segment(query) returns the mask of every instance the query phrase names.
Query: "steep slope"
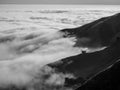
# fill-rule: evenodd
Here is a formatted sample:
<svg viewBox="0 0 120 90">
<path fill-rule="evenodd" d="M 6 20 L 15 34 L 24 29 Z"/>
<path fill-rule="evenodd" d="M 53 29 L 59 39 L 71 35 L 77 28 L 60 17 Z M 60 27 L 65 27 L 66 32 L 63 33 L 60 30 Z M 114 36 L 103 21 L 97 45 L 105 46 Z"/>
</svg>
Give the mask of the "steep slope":
<svg viewBox="0 0 120 90">
<path fill-rule="evenodd" d="M 119 13 L 117 14 L 116 14 L 112 16 L 102 18 L 87 24 L 77 28 L 65 29 L 61 30 L 61 32 L 66 33 L 65 37 L 69 36 L 73 36 L 77 38 L 77 40 L 75 46 L 81 47 L 79 46 L 86 47 L 97 47 L 106 46 L 110 44 L 114 36 L 119 32 L 120 32 L 120 13 Z"/>
<path fill-rule="evenodd" d="M 115 62 L 117 63 L 115 64 L 108 69 L 96 76 L 94 78 L 90 80 L 85 84 L 81 87 L 75 90 L 120 90 L 120 84 L 119 86 L 120 82 L 120 61 L 117 61 L 119 62 Z"/>
<path fill-rule="evenodd" d="M 69 57 L 61 60 L 61 61 L 55 63 L 49 64 L 49 66 L 56 69 L 56 71 L 61 72 L 65 74 L 69 73 L 70 74 L 74 75 L 76 79 L 74 80 L 72 80 L 66 79 L 66 85 L 71 86 L 73 86 L 79 84 L 84 84 L 84 82 L 85 82 L 92 77 L 93 77 L 97 74 L 105 69 L 116 62 L 120 57 L 120 37 L 116 37 L 115 41 L 109 46 L 105 49 L 100 51 L 98 51 L 91 53 L 87 53 L 81 54 L 74 56 Z"/>
</svg>

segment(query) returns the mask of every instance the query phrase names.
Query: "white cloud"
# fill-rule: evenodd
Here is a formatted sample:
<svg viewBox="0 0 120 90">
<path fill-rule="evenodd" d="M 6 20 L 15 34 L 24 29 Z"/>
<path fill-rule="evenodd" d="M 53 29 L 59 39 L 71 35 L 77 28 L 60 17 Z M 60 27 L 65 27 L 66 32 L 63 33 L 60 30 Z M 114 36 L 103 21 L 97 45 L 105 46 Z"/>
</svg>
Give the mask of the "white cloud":
<svg viewBox="0 0 120 90">
<path fill-rule="evenodd" d="M 54 33 L 47 33 L 34 38 L 28 40 L 20 39 L 25 37 L 16 37 L 13 41 L 2 44 L 0 44 L 0 46 L 3 46 L 0 49 L 4 51 L 4 54 L 6 54 L 7 60 L 4 59 L 6 59 L 5 56 L 1 58 L 0 65 L 0 86 L 8 85 L 11 84 L 19 86 L 29 84 L 35 77 L 39 72 L 40 74 L 40 69 L 47 64 L 54 62 L 66 57 L 80 53 L 80 50 L 76 50 L 78 49 L 72 47 L 74 44 L 74 39 L 72 38 L 62 38 L 62 34 L 57 32 L 52 32 Z M 47 82 L 52 82 L 58 84 L 63 84 L 64 82 L 65 77 L 62 79 L 60 79 L 64 81 L 59 81 L 55 79 L 58 77 L 60 77 L 59 74 L 52 74 L 54 75 L 50 77 L 48 81 L 45 82 L 49 83 Z M 56 78 L 52 79 L 55 75 Z M 37 49 L 35 49 L 35 48 L 37 44 Z M 30 52 L 30 50 L 33 50 L 33 52 Z M 13 56 L 12 58 L 9 56 Z M 2 52 L 0 53 L 1 55 L 2 53 Z M 42 73 L 41 74 L 42 76 Z"/>
</svg>

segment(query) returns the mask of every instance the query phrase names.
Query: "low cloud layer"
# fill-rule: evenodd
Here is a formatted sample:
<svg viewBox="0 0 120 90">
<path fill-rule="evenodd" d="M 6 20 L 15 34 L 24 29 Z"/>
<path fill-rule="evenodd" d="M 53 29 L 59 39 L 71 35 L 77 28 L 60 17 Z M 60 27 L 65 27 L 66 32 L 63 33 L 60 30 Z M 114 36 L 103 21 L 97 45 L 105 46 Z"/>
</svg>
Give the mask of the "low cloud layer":
<svg viewBox="0 0 120 90">
<path fill-rule="evenodd" d="M 22 86 L 26 86 L 30 84 L 34 80 L 36 83 L 35 78 L 39 73 L 40 76 L 44 76 L 42 75 L 46 73 L 45 72 L 41 72 L 41 70 L 44 66 L 48 64 L 59 60 L 66 57 L 70 56 L 75 55 L 81 52 L 80 49 L 76 48 L 72 48 L 75 43 L 75 38 L 64 38 L 62 37 L 62 33 L 54 31 L 50 33 L 33 33 L 32 33 L 24 35 L 15 36 L 14 34 L 12 35 L 1 34 L 0 41 L 0 64 L 0 87 L 5 86 L 5 87 L 11 85 Z M 69 75 L 59 74 L 55 73 L 49 73 L 49 77 L 46 81 L 47 84 L 51 83 L 51 84 L 55 85 L 56 82 L 56 85 L 63 85 L 65 81 L 65 77 L 69 77 Z M 48 70 L 50 69 L 52 71 L 49 66 L 49 69 L 48 68 L 44 70 Z M 48 74 L 48 71 L 47 72 Z"/>
<path fill-rule="evenodd" d="M 38 90 L 37 87 L 41 90 L 53 90 L 67 90 L 69 89 L 64 89 L 63 85 L 65 82 L 65 78 L 75 78 L 75 77 L 69 74 L 57 73 L 54 69 L 47 66 L 46 64 L 47 64 L 58 61 L 64 58 L 71 56 L 76 55 L 80 53 L 82 48 L 73 47 L 75 43 L 76 39 L 75 37 L 65 37 L 67 38 L 62 37 L 64 33 L 61 33 L 58 31 L 64 28 L 71 28 L 76 27 L 97 19 L 101 17 L 110 15 L 119 11 L 113 9 L 109 11 L 102 10 L 95 11 L 97 10 L 75 10 L 74 12 L 74 9 L 70 10 L 40 10 L 40 7 L 36 8 L 33 4 L 32 8 L 31 6 L 23 6 L 19 7 L 15 6 L 5 6 L 5 8 L 3 4 L 0 9 L 0 89 L 3 90 L 2 88 L 7 88 L 10 86 L 15 88 L 15 86 L 19 87 L 25 87 L 29 90 Z M 79 41 L 84 42 L 85 39 Z M 86 48 L 84 48 L 84 50 L 89 50 Z M 58 88 L 54 89 L 50 87 Z"/>
</svg>

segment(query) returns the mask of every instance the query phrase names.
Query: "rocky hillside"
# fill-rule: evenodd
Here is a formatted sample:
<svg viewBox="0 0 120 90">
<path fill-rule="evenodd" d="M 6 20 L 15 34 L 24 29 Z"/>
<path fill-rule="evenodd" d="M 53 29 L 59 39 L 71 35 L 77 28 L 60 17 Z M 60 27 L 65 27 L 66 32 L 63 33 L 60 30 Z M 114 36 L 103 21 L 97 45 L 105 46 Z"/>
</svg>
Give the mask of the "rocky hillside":
<svg viewBox="0 0 120 90">
<path fill-rule="evenodd" d="M 119 90 L 119 72 L 120 62 L 118 62 L 120 58 L 120 32 L 119 34 L 120 28 L 120 14 L 117 14 L 109 17 L 105 17 L 91 23 L 84 25 L 84 26 L 72 29 L 65 29 L 61 31 L 65 33 L 65 37 L 76 37 L 77 39 L 76 46 L 94 47 L 93 48 L 100 46 L 104 46 L 108 47 L 103 50 L 98 51 L 90 53 L 86 53 L 84 50 L 83 53 L 78 55 L 69 57 L 57 62 L 49 64 L 50 67 L 55 68 L 56 71 L 62 73 L 67 74 L 69 73 L 76 77 L 74 79 L 66 78 L 65 85 L 65 86 L 70 87 L 74 89 L 79 88 L 76 90 L 91 90 L 89 89 L 96 90 Z"/>
<path fill-rule="evenodd" d="M 66 33 L 65 36 L 65 37 L 68 36 L 73 36 L 77 38 L 77 40 L 75 46 L 92 47 L 96 47 L 105 46 L 109 45 L 112 41 L 112 40 L 116 35 L 119 31 L 120 33 L 120 13 L 114 15 L 113 16 L 105 17 L 102 18 L 87 24 L 82 26 L 82 27 L 75 28 L 69 29 L 70 28 L 66 29 L 64 29 L 60 31 Z"/>
</svg>

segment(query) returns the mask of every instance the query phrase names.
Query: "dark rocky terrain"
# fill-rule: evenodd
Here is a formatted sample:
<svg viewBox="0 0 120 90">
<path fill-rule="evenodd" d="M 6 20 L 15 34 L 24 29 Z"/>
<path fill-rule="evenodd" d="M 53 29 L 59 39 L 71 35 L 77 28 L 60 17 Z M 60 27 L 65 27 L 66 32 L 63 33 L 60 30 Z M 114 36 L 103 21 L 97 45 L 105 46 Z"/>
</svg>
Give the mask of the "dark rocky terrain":
<svg viewBox="0 0 120 90">
<path fill-rule="evenodd" d="M 80 88 L 76 89 L 79 90 L 118 90 L 120 89 L 119 84 L 119 68 L 120 66 L 118 61 L 120 58 L 120 32 L 119 34 L 120 28 L 120 14 L 117 14 L 109 17 L 105 17 L 88 24 L 84 25 L 84 26 L 72 29 L 65 29 L 61 31 L 65 33 L 65 37 L 76 37 L 77 39 L 76 45 L 74 46 L 83 46 L 93 48 L 107 46 L 105 47 L 108 47 L 103 50 L 98 51 L 91 53 L 82 52 L 84 53 L 74 56 L 69 57 L 61 60 L 61 61 L 53 63 L 48 66 L 51 66 L 52 68 L 56 68 L 56 71 L 64 73 L 69 73 L 73 74 L 76 78 L 77 79 L 70 79 L 66 78 L 66 86 L 76 88 L 79 86 Z M 113 67 L 109 68 L 108 67 L 110 66 L 113 65 Z"/>
<path fill-rule="evenodd" d="M 112 66 L 103 72 L 102 72 L 90 80 L 82 86 L 79 88 L 75 90 L 120 90 L 120 61 L 117 62 Z"/>
<path fill-rule="evenodd" d="M 80 27 L 76 28 L 66 29 L 64 29 L 60 31 L 66 33 L 65 37 L 69 36 L 73 36 L 77 38 L 77 42 L 76 42 L 75 46 L 92 47 L 97 47 L 106 46 L 110 44 L 113 38 L 113 36 L 114 38 L 119 31 L 120 33 L 120 13 L 114 15 L 113 16 L 105 17 L 102 18 L 92 22 L 84 25 Z"/>
<path fill-rule="evenodd" d="M 72 80 L 66 78 L 66 85 L 70 86 L 71 87 L 73 86 L 74 87 L 78 84 L 82 85 L 83 84 L 88 80 L 90 79 L 110 66 L 111 65 L 118 61 L 120 58 L 120 37 L 116 37 L 116 41 L 114 42 L 109 46 L 105 49 L 100 51 L 98 51 L 91 53 L 87 53 L 81 54 L 74 56 L 63 59 L 60 61 L 56 63 L 58 64 L 54 63 L 49 65 L 50 66 L 53 68 L 56 68 L 56 71 L 61 72 L 67 74 L 65 73 L 69 73 L 75 76 L 77 78 Z"/>
</svg>

